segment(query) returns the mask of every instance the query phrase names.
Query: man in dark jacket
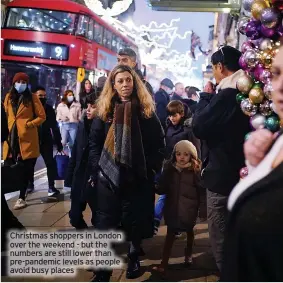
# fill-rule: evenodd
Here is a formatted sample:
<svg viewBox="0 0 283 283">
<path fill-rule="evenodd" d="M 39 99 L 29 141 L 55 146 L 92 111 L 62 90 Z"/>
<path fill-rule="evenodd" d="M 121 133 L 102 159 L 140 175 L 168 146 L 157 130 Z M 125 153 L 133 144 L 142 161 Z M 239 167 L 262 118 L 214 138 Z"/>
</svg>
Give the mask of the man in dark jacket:
<svg viewBox="0 0 283 283">
<path fill-rule="evenodd" d="M 140 78 L 144 83 L 148 91 L 152 96 L 154 93 L 152 86 L 145 80 L 142 73 L 138 68 L 137 60 L 137 56 L 134 50 L 130 48 L 122 48 L 124 49 L 120 49 L 118 53 L 117 60 L 119 65 L 125 65 L 130 67 L 135 70 L 135 71 Z"/>
<path fill-rule="evenodd" d="M 45 88 L 40 86 L 36 88 L 34 93 L 38 96 L 45 110 L 46 114 L 46 121 L 38 128 L 40 148 L 40 152 L 42 156 L 46 166 L 47 170 L 48 184 L 49 184 L 48 195 L 49 197 L 53 197 L 61 193 L 54 187 L 55 180 L 57 176 L 57 166 L 55 161 L 53 157 L 53 141 L 55 142 L 58 151 L 61 152 L 63 148 L 61 141 L 61 136 L 57 121 L 56 120 L 56 115 L 53 107 L 46 103 L 47 101 Z M 34 177 L 29 181 L 28 189 L 28 193 L 31 193 L 34 189 Z"/>
<path fill-rule="evenodd" d="M 175 90 L 171 97 L 170 98 L 171 101 L 175 100 L 182 101 L 183 99 L 184 94 L 185 92 L 184 85 L 181 83 L 179 82 L 175 84 Z"/>
<path fill-rule="evenodd" d="M 68 165 L 68 168 L 65 180 L 65 187 L 71 187 L 71 208 L 69 213 L 70 221 L 71 225 L 78 229 L 84 229 L 88 227 L 85 221 L 84 221 L 82 212 L 85 210 L 87 202 L 88 202 L 92 211 L 94 217 L 94 213 L 95 209 L 92 202 L 88 201 L 93 195 L 93 192 L 90 191 L 87 185 L 87 182 L 90 176 L 87 165 L 88 164 L 89 146 L 89 135 L 92 122 L 95 116 L 95 106 L 96 94 L 92 93 L 92 94 L 86 97 L 86 101 L 87 107 L 86 112 L 82 119 L 79 123 L 77 134 L 73 148 L 71 158 Z"/>
<path fill-rule="evenodd" d="M 194 114 L 195 110 L 196 109 L 199 98 L 197 91 L 201 91 L 199 89 L 193 86 L 188 86 L 185 88 L 185 92 L 187 96 L 187 98 L 183 99 L 183 103 L 185 103 L 190 109 L 193 114 Z"/>
<path fill-rule="evenodd" d="M 159 119 L 164 130 L 165 128 L 166 130 L 167 109 L 167 106 L 170 101 L 170 94 L 172 93 L 174 86 L 173 82 L 170 79 L 166 78 L 162 80 L 160 84 L 160 89 L 155 94 L 156 112 Z"/>
<path fill-rule="evenodd" d="M 193 130 L 196 137 L 206 142 L 208 150 L 208 156 L 205 167 L 202 172 L 203 183 L 207 189 L 207 207 L 209 231 L 212 248 L 218 268 L 221 270 L 223 249 L 224 233 L 227 217 L 227 200 L 230 193 L 239 180 L 239 172 L 241 168 L 245 166 L 243 150 L 244 139 L 246 134 L 250 131 L 248 116 L 244 115 L 236 101 L 236 96 L 238 92 L 236 84 L 240 77 L 244 73 L 240 68 L 238 62 L 242 52 L 230 46 L 226 46 L 213 54 L 211 60 L 213 67 L 214 76 L 218 85 L 217 95 L 208 91 L 210 84 L 206 86 L 205 90 L 208 93 L 202 93 L 193 118 Z"/>
</svg>

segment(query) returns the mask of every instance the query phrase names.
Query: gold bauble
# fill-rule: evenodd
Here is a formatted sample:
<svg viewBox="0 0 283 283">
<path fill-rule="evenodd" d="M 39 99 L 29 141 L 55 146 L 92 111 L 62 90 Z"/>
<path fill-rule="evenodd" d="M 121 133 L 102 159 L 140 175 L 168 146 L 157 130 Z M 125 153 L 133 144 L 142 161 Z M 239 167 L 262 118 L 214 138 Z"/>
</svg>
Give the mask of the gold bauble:
<svg viewBox="0 0 283 283">
<path fill-rule="evenodd" d="M 237 82 L 237 87 L 240 92 L 246 94 L 248 94 L 252 87 L 254 83 L 253 79 L 249 76 L 249 75 L 245 74 L 241 76 L 240 77 Z"/>
<path fill-rule="evenodd" d="M 264 98 L 264 93 L 262 89 L 260 88 L 252 88 L 249 93 L 249 97 L 250 101 L 254 104 L 258 104 L 262 102 Z"/>
<path fill-rule="evenodd" d="M 268 8 L 268 7 L 267 3 L 263 0 L 257 0 L 252 4 L 251 11 L 252 15 L 255 19 L 260 20 L 261 14 L 264 9 Z"/>
<path fill-rule="evenodd" d="M 270 69 L 272 65 L 273 57 L 274 57 L 272 53 L 273 52 L 266 52 L 266 51 L 262 53 L 261 56 L 261 61 L 265 68 L 266 68 Z"/>
</svg>

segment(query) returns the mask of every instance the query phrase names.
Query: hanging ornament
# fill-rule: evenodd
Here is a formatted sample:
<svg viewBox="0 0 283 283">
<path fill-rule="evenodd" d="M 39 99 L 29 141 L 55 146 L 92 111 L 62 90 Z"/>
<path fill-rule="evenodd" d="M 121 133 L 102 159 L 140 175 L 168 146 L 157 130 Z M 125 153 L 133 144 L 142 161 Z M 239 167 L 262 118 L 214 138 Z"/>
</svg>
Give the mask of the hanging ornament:
<svg viewBox="0 0 283 283">
<path fill-rule="evenodd" d="M 267 51 L 266 51 L 262 53 L 261 56 L 261 61 L 265 68 L 270 69 L 272 65 L 273 57 L 272 53 Z"/>
<path fill-rule="evenodd" d="M 272 99 L 272 92 L 273 90 L 271 81 L 269 79 L 269 82 L 268 80 L 266 84 L 265 84 L 263 89 L 265 97 L 270 100 Z"/>
<path fill-rule="evenodd" d="M 243 0 L 243 7 L 245 11 L 250 13 L 251 11 L 252 5 L 254 1 L 255 0 Z"/>
<path fill-rule="evenodd" d="M 274 42 L 270 39 L 266 38 L 262 40 L 259 46 L 260 50 L 264 51 L 271 50 L 274 46 Z"/>
<path fill-rule="evenodd" d="M 237 103 L 239 103 L 240 104 L 243 100 L 247 98 L 247 95 L 243 93 L 239 93 L 236 95 L 236 99 Z"/>
<path fill-rule="evenodd" d="M 241 169 L 240 172 L 240 178 L 243 179 L 248 176 L 248 169 L 249 168 L 245 167 Z"/>
<path fill-rule="evenodd" d="M 260 81 L 265 84 L 271 79 L 272 75 L 270 71 L 266 69 L 264 69 L 261 74 L 260 77 Z"/>
<path fill-rule="evenodd" d="M 251 10 L 252 15 L 255 19 L 259 20 L 263 10 L 267 8 L 268 8 L 268 7 L 267 3 L 263 0 L 255 0 L 252 5 Z"/>
<path fill-rule="evenodd" d="M 262 24 L 267 28 L 275 28 L 278 23 L 280 19 L 280 13 L 277 9 L 273 8 L 267 8 L 262 11 L 260 19 Z"/>
<path fill-rule="evenodd" d="M 265 123 L 266 119 L 263 115 L 259 114 L 258 114 L 254 115 L 254 116 L 250 118 L 250 123 L 254 130 L 261 129 L 259 128 L 263 128 L 265 127 Z"/>
<path fill-rule="evenodd" d="M 264 69 L 264 66 L 262 64 L 258 64 L 255 68 L 254 73 L 253 72 L 255 80 L 259 81 L 260 79 L 260 77 Z"/>
<path fill-rule="evenodd" d="M 264 100 L 260 105 L 259 107 L 260 111 L 260 113 L 264 116 L 270 116 L 272 114 L 272 110 L 270 106 L 271 102 L 268 100 Z"/>
<path fill-rule="evenodd" d="M 253 85 L 253 79 L 249 76 L 245 74 L 241 76 L 237 82 L 237 87 L 240 92 L 246 94 L 248 94 Z"/>
<path fill-rule="evenodd" d="M 257 105 L 251 103 L 251 102 L 248 98 L 243 100 L 242 100 L 241 104 L 241 108 L 244 114 L 249 116 L 253 116 L 257 113 L 258 107 Z"/>
<path fill-rule="evenodd" d="M 260 88 L 252 88 L 249 93 L 249 97 L 250 101 L 254 104 L 258 104 L 262 102 L 264 98 L 264 94 L 262 89 Z"/>
<path fill-rule="evenodd" d="M 242 55 L 239 60 L 239 64 L 241 68 L 241 69 L 246 70 L 248 69 L 248 66 L 244 59 L 243 55 Z"/>
<path fill-rule="evenodd" d="M 271 116 L 267 118 L 265 123 L 265 127 L 272 132 L 275 132 L 279 130 L 280 126 L 280 122 L 278 118 L 278 116 Z"/>
<path fill-rule="evenodd" d="M 246 36 L 253 40 L 259 39 L 261 36 L 260 30 L 261 26 L 261 25 L 260 21 L 252 20 L 248 22 L 246 26 L 245 31 Z"/>
<path fill-rule="evenodd" d="M 253 43 L 249 41 L 247 41 L 243 43 L 241 47 L 241 52 L 244 53 L 249 49 L 253 49 L 255 47 Z"/>
<path fill-rule="evenodd" d="M 266 37 L 271 38 L 275 35 L 276 32 L 276 28 L 266 28 L 266 27 L 262 25 L 260 29 L 260 31 L 262 34 L 263 35 Z"/>
<path fill-rule="evenodd" d="M 244 60 L 247 64 L 249 68 L 254 68 L 258 63 L 259 65 L 260 59 L 260 54 L 254 49 L 250 49 L 246 51 L 243 56 L 244 56 Z"/>
<path fill-rule="evenodd" d="M 244 35 L 246 34 L 245 29 L 246 31 L 246 27 L 250 20 L 251 19 L 247 17 L 244 17 L 240 18 L 240 19 L 237 26 L 238 32 L 239 32 Z"/>
</svg>

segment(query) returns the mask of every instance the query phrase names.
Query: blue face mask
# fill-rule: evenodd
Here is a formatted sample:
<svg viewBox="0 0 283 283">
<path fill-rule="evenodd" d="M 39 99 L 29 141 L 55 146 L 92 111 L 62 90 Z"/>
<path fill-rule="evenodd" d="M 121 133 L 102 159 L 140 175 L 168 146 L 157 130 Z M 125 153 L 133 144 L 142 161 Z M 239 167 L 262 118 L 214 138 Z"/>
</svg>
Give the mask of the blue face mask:
<svg viewBox="0 0 283 283">
<path fill-rule="evenodd" d="M 22 93 L 26 90 L 27 86 L 27 84 L 25 83 L 15 83 L 15 85 L 14 86 L 18 93 Z"/>
</svg>

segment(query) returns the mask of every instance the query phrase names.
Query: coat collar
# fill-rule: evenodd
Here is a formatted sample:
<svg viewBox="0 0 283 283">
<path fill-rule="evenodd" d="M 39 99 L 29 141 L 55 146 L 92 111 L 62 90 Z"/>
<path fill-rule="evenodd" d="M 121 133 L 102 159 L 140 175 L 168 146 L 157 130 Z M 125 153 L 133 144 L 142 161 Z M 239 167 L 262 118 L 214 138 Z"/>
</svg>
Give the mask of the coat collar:
<svg viewBox="0 0 283 283">
<path fill-rule="evenodd" d="M 245 74 L 245 72 L 244 71 L 240 69 L 233 74 L 225 78 L 221 81 L 217 87 L 217 91 L 229 88 L 237 89 L 237 82 L 241 76 Z"/>
</svg>

